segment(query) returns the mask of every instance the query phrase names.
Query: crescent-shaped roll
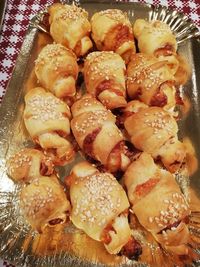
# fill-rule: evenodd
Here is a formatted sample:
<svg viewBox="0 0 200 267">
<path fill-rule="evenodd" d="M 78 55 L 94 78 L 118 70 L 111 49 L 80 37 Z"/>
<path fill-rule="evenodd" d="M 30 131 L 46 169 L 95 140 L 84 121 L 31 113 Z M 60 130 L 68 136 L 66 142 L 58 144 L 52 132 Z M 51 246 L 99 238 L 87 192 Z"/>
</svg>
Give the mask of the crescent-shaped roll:
<svg viewBox="0 0 200 267">
<path fill-rule="evenodd" d="M 62 165 L 66 163 L 72 159 L 74 155 L 74 150 L 72 144 L 66 139 L 70 134 L 70 123 L 71 113 L 69 108 L 67 104 L 54 96 L 55 95 L 45 91 L 42 87 L 38 87 L 31 90 L 26 94 L 25 98 L 24 121 L 26 128 L 34 142 L 38 143 L 47 153 L 54 156 L 53 162 L 57 165 Z"/>
<path fill-rule="evenodd" d="M 59 3 L 54 3 L 56 4 L 51 5 L 48 10 L 49 14 L 50 33 L 55 42 L 61 44 L 74 51 L 77 56 L 82 56 L 86 54 L 93 45 L 91 40 L 89 36 L 91 31 L 91 26 L 88 20 L 88 13 L 83 9 L 74 5 L 63 5 Z"/>
<path fill-rule="evenodd" d="M 175 36 L 172 32 L 169 26 L 164 22 L 158 20 L 149 22 L 143 19 L 137 19 L 134 24 L 133 28 L 135 37 L 138 39 L 138 46 L 140 51 L 149 54 L 153 54 L 161 50 L 166 53 L 175 52 L 177 51 L 177 44 Z"/>
<path fill-rule="evenodd" d="M 34 230 L 39 231 L 37 232 L 42 233 L 47 226 L 53 227 L 58 224 L 65 223 L 69 214 L 70 208 L 70 203 L 67 198 L 63 187 L 59 183 L 56 177 L 52 175 L 49 177 L 45 176 L 41 176 L 39 179 L 35 179 L 32 183 L 23 188 L 20 194 L 20 206 L 23 214 Z"/>
<path fill-rule="evenodd" d="M 159 107 L 146 107 L 138 109 L 138 112 L 134 113 L 126 118 L 124 125 L 128 133 L 130 140 L 135 147 L 141 151 L 151 154 L 153 158 L 157 160 L 161 160 L 166 169 L 173 173 L 179 170 L 181 166 L 185 163 L 186 153 L 184 144 L 178 140 L 177 134 L 178 132 L 178 128 L 176 120 L 166 111 Z M 135 101 L 132 101 L 132 104 L 134 107 Z M 135 105 L 138 106 L 138 100 Z"/>
<path fill-rule="evenodd" d="M 105 51 L 101 52 L 96 52 L 90 53 L 87 57 L 85 61 L 84 68 L 84 78 L 87 91 L 89 93 L 100 100 L 108 109 L 112 109 L 125 106 L 127 102 L 126 101 L 125 73 L 126 68 L 123 59 L 117 54 L 110 51 Z"/>
<path fill-rule="evenodd" d="M 79 72 L 76 56 L 72 51 L 65 47 L 59 44 L 48 44 L 42 49 L 37 58 L 35 62 L 35 71 L 37 78 L 42 86 L 50 91 L 57 97 L 63 99 L 67 97 L 74 96 L 76 92 L 76 80 L 78 76 L 78 70 Z"/>
<path fill-rule="evenodd" d="M 188 204 L 172 174 L 165 170 L 159 168 L 154 162 L 152 157 L 143 151 L 135 161 L 130 164 L 125 173 L 123 178 L 127 189 L 129 200 L 132 205 L 132 209 L 141 224 L 146 230 L 150 231 L 158 242 L 167 250 L 179 255 L 188 254 L 187 244 L 190 238 L 189 231 L 187 225 L 190 212 Z"/>
<path fill-rule="evenodd" d="M 113 51 L 117 53 L 122 56 L 126 63 L 128 62 L 131 55 L 136 52 L 133 33 L 131 24 L 128 18 L 126 13 L 118 9 L 108 9 L 96 13 L 92 16 L 91 20 L 92 32 L 92 37 L 96 45 L 98 50 L 103 51 L 101 50 L 108 51 Z"/>
<path fill-rule="evenodd" d="M 175 74 L 178 69 L 179 63 L 177 59 L 177 53 L 176 55 L 177 48 L 177 44 L 175 36 L 172 32 L 169 26 L 164 22 L 156 20 L 155 21 L 151 21 L 149 22 L 143 19 L 137 19 L 134 24 L 133 28 L 134 34 L 138 42 L 138 47 L 140 52 L 158 57 L 159 59 L 168 61 L 168 65 L 170 68 L 173 74 Z"/>
<path fill-rule="evenodd" d="M 50 175 L 53 173 L 53 164 L 51 158 L 50 158 L 46 155 L 45 155 L 40 151 L 36 149 L 30 148 L 25 148 L 9 157 L 9 158 L 6 163 L 8 176 L 9 175 L 14 181 L 19 182 L 25 182 L 25 183 L 29 182 L 36 177 Z"/>
<path fill-rule="evenodd" d="M 177 93 L 175 86 L 175 79 L 165 61 L 159 61 L 155 56 L 141 53 L 136 53 L 138 54 L 133 55 L 127 67 L 127 93 L 131 99 L 138 99 L 146 104 L 150 106 L 157 106 L 162 107 L 166 110 L 173 111 L 176 104 Z"/>
<path fill-rule="evenodd" d="M 118 128 L 115 123 L 116 119 L 114 115 L 108 110 L 98 101 L 90 95 L 84 95 L 81 99 L 74 103 L 71 109 L 73 117 L 71 121 L 71 128 L 74 136 L 76 140 L 83 152 L 92 158 L 99 161 L 102 164 L 111 172 L 114 172 L 120 170 L 125 170 L 130 161 L 129 157 L 127 155 L 127 148 L 124 143 L 124 139 L 122 134 Z"/>
<path fill-rule="evenodd" d="M 94 166 L 87 162 L 84 161 L 74 166 L 69 177 L 68 177 L 66 182 L 70 185 L 70 196 L 72 208 L 71 215 L 71 219 L 73 223 L 77 228 L 81 229 L 89 236 L 93 239 L 102 242 L 107 250 L 111 254 L 117 254 L 128 243 L 132 240 L 132 256 L 138 257 L 141 252 L 141 247 L 139 250 L 139 245 L 131 236 L 131 230 L 128 223 L 128 214 L 129 202 L 125 192 L 121 185 L 117 181 L 113 175 L 107 172 L 103 173 L 99 172 Z"/>
</svg>

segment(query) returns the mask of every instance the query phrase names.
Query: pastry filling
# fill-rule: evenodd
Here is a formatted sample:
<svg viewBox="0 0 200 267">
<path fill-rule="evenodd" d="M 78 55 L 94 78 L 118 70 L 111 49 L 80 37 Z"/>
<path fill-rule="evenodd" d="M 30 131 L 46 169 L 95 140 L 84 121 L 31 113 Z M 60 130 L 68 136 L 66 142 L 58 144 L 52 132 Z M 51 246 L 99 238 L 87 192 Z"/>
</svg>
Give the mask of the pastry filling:
<svg viewBox="0 0 200 267">
<path fill-rule="evenodd" d="M 121 88 L 121 89 L 122 90 L 118 89 L 120 85 L 115 83 L 113 80 L 104 80 L 104 81 L 100 83 L 96 89 L 96 94 L 98 95 L 105 90 L 109 90 L 109 91 L 114 93 L 118 96 L 122 96 L 122 97 L 124 96 L 122 92 L 125 89 Z"/>
<path fill-rule="evenodd" d="M 113 228 L 112 224 L 110 224 L 106 226 L 103 231 L 101 236 L 101 240 L 104 244 L 108 245 L 112 240 L 110 235 L 110 231 L 112 231 L 116 233 L 115 229 Z"/>
<path fill-rule="evenodd" d="M 119 255 L 123 255 L 130 259 L 131 260 L 138 260 L 139 257 L 142 253 L 142 248 L 139 242 L 132 237 L 131 237 L 127 243 L 127 244 L 124 245 L 119 254 Z"/>
<path fill-rule="evenodd" d="M 49 221 L 49 225 L 53 226 L 59 224 L 63 223 L 63 219 L 59 218 L 54 218 L 56 219 L 53 219 Z"/>
<path fill-rule="evenodd" d="M 155 178 L 150 178 L 149 180 L 144 183 L 137 185 L 135 189 L 135 194 L 140 197 L 142 197 L 148 194 L 156 185 L 160 180 L 161 179 Z"/>
<path fill-rule="evenodd" d="M 133 35 L 130 31 L 130 28 L 128 26 L 122 25 L 116 26 L 119 28 L 117 28 L 118 30 L 116 38 L 117 42 L 116 43 L 116 49 L 122 45 L 120 44 L 122 44 L 127 41 L 133 40 Z"/>
<path fill-rule="evenodd" d="M 153 106 L 163 107 L 167 104 L 168 100 L 167 97 L 164 92 L 160 90 L 160 89 L 159 87 L 156 93 L 155 93 L 150 102 L 150 105 Z"/>
<path fill-rule="evenodd" d="M 97 136 L 100 132 L 101 131 L 101 127 L 100 127 L 96 129 L 91 133 L 86 136 L 83 143 L 83 149 L 87 155 L 89 155 L 91 157 L 95 158 L 95 155 L 93 153 L 93 143 Z"/>
<path fill-rule="evenodd" d="M 169 56 L 173 54 L 174 49 L 172 45 L 170 44 L 166 44 L 165 46 L 157 49 L 154 53 L 154 54 L 156 57 L 163 56 Z"/>
</svg>

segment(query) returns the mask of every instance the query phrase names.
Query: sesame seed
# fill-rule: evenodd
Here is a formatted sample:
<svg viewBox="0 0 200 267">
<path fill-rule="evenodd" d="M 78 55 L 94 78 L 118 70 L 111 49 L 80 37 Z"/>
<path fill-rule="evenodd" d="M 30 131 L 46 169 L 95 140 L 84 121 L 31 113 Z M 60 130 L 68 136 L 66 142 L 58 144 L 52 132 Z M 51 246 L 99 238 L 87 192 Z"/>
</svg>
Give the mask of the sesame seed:
<svg viewBox="0 0 200 267">
<path fill-rule="evenodd" d="M 60 106 L 64 106 L 67 108 L 66 104 L 57 98 L 53 95 L 49 93 L 46 93 L 46 94 L 42 96 L 38 94 L 33 96 L 32 98 L 28 99 L 27 104 L 26 102 L 27 107 L 31 108 L 31 114 L 30 118 L 33 120 L 40 120 L 44 122 L 48 121 L 49 120 L 64 120 L 68 119 L 62 112 L 58 111 Z"/>
<path fill-rule="evenodd" d="M 130 22 L 128 21 L 127 14 L 118 9 L 108 9 L 106 10 L 100 11 L 98 14 L 101 16 L 106 16 L 111 19 L 115 21 L 119 21 L 120 22 L 124 24 L 122 25 L 126 25 L 130 26 Z"/>
<path fill-rule="evenodd" d="M 97 218 L 94 212 L 96 210 L 104 217 L 108 216 L 111 212 L 115 213 L 117 211 L 116 207 L 119 208 L 121 204 L 121 199 L 119 198 L 113 199 L 112 195 L 114 191 L 118 190 L 119 185 L 114 176 L 108 173 L 101 173 L 97 172 L 89 176 L 81 178 L 79 179 L 84 179 L 85 183 L 84 184 L 82 195 L 85 196 L 78 203 L 76 201 L 74 210 L 75 214 L 80 214 L 81 222 L 86 220 L 92 223 L 96 223 L 99 225 L 103 225 L 106 221 L 106 219 Z"/>
</svg>

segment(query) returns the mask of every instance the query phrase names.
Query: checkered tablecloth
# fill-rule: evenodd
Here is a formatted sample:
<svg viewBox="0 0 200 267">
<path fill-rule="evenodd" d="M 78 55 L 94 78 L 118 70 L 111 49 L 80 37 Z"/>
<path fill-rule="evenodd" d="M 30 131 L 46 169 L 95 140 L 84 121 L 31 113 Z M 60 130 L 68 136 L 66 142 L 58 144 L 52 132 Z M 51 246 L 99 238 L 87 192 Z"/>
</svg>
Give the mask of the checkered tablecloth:
<svg viewBox="0 0 200 267">
<path fill-rule="evenodd" d="M 8 0 L 7 6 L 0 38 L 0 104 L 5 93 L 8 82 L 11 76 L 14 65 L 22 44 L 23 40 L 25 34 L 30 20 L 38 11 L 43 9 L 47 5 L 53 4 L 54 0 Z M 134 1 L 132 2 L 139 2 L 152 4 L 159 5 L 163 5 L 175 9 L 188 15 L 189 18 L 193 20 L 197 27 L 200 29 L 200 0 L 140 0 Z M 0 260 L 0 267 L 4 266 L 10 267 L 14 266 L 2 260 Z"/>
</svg>

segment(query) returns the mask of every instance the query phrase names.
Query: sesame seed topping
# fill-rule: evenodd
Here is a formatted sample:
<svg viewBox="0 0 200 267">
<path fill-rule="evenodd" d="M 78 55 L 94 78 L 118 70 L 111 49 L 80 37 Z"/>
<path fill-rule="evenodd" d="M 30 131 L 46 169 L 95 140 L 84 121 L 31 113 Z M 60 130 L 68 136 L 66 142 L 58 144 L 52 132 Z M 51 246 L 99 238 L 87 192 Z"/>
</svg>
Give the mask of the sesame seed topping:
<svg viewBox="0 0 200 267">
<path fill-rule="evenodd" d="M 86 177 L 80 178 L 80 182 L 84 180 L 84 187 L 82 188 L 82 192 L 83 198 L 81 198 L 79 202 L 75 201 L 74 209 L 73 211 L 75 216 L 79 214 L 81 221 L 88 221 L 91 223 L 96 223 L 103 226 L 106 221 L 106 216 L 109 216 L 111 212 L 116 213 L 121 204 L 121 198 L 113 198 L 113 191 L 117 192 L 120 188 L 114 176 L 108 173 L 95 173 Z M 101 214 L 100 218 L 97 217 L 96 214 Z"/>
<path fill-rule="evenodd" d="M 145 117 L 144 118 L 144 124 L 146 124 L 146 126 L 151 127 L 153 131 L 153 134 L 156 135 L 157 139 L 162 139 L 162 130 L 167 131 L 169 135 L 173 135 L 173 125 L 171 129 L 171 117 L 169 117 L 167 113 L 160 111 L 162 112 L 153 112 L 155 113 L 149 112 L 150 113 L 146 112 L 144 113 Z"/>
<path fill-rule="evenodd" d="M 97 51 L 98 52 L 93 52 L 88 55 L 85 62 L 86 72 L 90 76 L 90 80 L 94 80 L 97 79 L 94 77 L 98 76 L 102 76 L 105 77 L 105 80 L 109 80 L 114 78 L 114 75 L 117 70 L 121 70 L 123 74 L 125 69 L 125 65 L 123 61 L 119 55 L 114 53 L 111 51 L 105 51 L 101 52 Z M 110 64 L 110 60 L 115 61 L 116 64 L 112 64 L 112 67 Z"/>
<path fill-rule="evenodd" d="M 46 188 L 46 192 L 45 195 L 43 190 L 42 193 L 38 186 L 38 189 L 34 190 L 34 192 L 28 194 L 26 193 L 22 199 L 21 204 L 21 206 L 25 215 L 29 217 L 35 218 L 38 212 L 39 213 L 46 205 L 47 207 L 48 203 L 53 202 L 57 199 L 51 195 L 48 194 L 49 190 L 49 189 Z"/>
<path fill-rule="evenodd" d="M 125 25 L 130 25 L 128 21 L 128 19 L 127 14 L 118 9 L 108 9 L 106 10 L 100 11 L 98 14 L 102 16 L 104 16 L 104 15 L 111 19 L 116 21 L 121 22 Z"/>
<path fill-rule="evenodd" d="M 21 151 L 9 157 L 8 161 L 9 163 L 7 167 L 8 167 L 8 171 L 11 175 L 15 173 L 16 169 L 26 166 L 30 166 L 31 164 L 31 156 L 27 154 L 25 150 L 21 150 Z"/>
<path fill-rule="evenodd" d="M 96 126 L 100 125 L 108 119 L 108 116 L 110 112 L 106 110 L 98 110 L 94 112 L 90 112 L 90 113 L 87 118 L 82 121 L 78 123 L 76 121 L 75 126 L 75 128 L 78 132 L 83 134 L 87 132 L 87 129 L 91 127 L 92 126 Z"/>
<path fill-rule="evenodd" d="M 47 62 L 51 62 L 54 67 L 54 70 L 58 70 L 59 67 L 62 66 L 63 62 L 63 56 L 73 56 L 75 61 L 75 57 L 72 51 L 65 47 L 60 44 L 52 43 L 54 44 L 48 44 L 42 49 L 37 58 L 35 61 L 35 67 L 37 72 L 39 70 L 39 66 L 44 66 Z"/>
<path fill-rule="evenodd" d="M 165 210 L 161 210 L 159 216 L 155 216 L 153 219 L 151 216 L 149 219 L 151 218 L 151 222 L 155 221 L 157 225 L 161 228 L 165 228 L 167 226 L 176 222 L 180 220 L 185 212 L 188 208 L 183 196 L 181 193 L 176 192 L 171 194 L 171 199 L 164 199 L 163 202 L 166 206 Z M 180 200 L 182 204 L 180 204 Z"/>
<path fill-rule="evenodd" d="M 32 98 L 28 99 L 27 104 L 28 107 L 31 108 L 31 119 L 35 120 L 39 120 L 38 119 L 44 122 L 48 121 L 49 120 L 66 120 L 66 117 L 62 112 L 58 111 L 58 107 L 61 105 L 65 105 L 66 104 L 49 93 L 46 94 L 42 96 L 38 94 L 39 95 L 34 95 Z"/>
<path fill-rule="evenodd" d="M 80 20 L 80 18 L 84 20 L 86 20 L 88 16 L 88 13 L 82 8 L 78 7 L 74 5 L 64 5 L 64 6 L 60 8 L 59 16 L 57 16 L 57 19 L 69 20 L 68 19 L 75 21 Z"/>
</svg>

